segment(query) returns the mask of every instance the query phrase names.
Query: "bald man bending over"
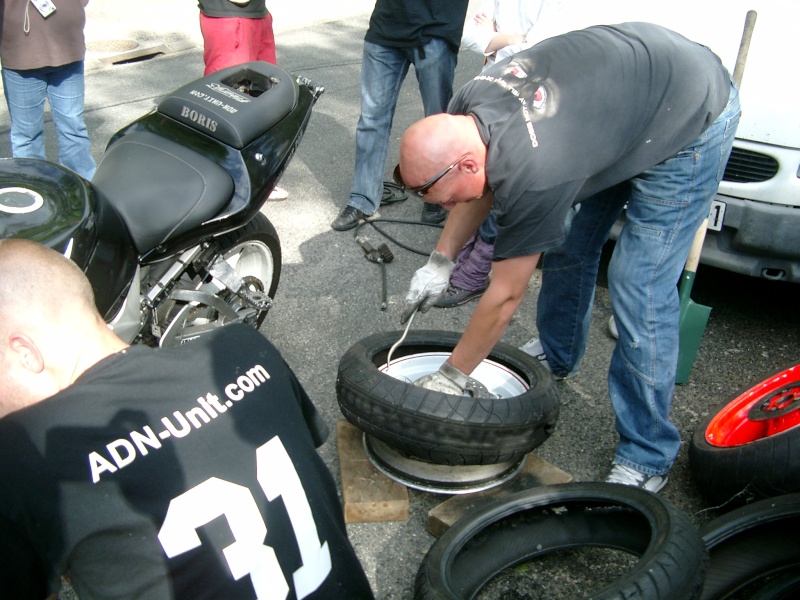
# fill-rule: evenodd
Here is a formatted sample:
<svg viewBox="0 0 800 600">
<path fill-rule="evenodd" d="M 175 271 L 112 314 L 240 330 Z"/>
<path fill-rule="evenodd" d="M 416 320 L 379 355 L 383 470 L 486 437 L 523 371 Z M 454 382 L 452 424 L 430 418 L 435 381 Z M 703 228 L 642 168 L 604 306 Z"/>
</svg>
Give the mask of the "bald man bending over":
<svg viewBox="0 0 800 600">
<path fill-rule="evenodd" d="M 42 600 L 60 589 L 62 576 L 67 578 L 81 600 L 100 598 L 192 599 L 200 597 L 247 599 L 273 597 L 372 598 L 370 587 L 347 537 L 335 483 L 315 449 L 323 443 L 329 431 L 294 375 L 271 344 L 249 326 L 231 325 L 190 344 L 168 350 L 126 345 L 109 330 L 95 308 L 91 286 L 79 268 L 60 254 L 27 240 L 0 240 L 0 557 L 0 588 L 3 598 Z"/>
<path fill-rule="evenodd" d="M 536 322 L 540 337 L 523 346 L 561 379 L 575 375 L 585 349 L 602 245 L 627 202 L 627 223 L 617 241 L 608 275 L 611 304 L 620 335 L 610 366 L 608 383 L 620 441 L 606 480 L 656 491 L 663 487 L 680 445 L 679 433 L 669 417 L 677 365 L 679 300 L 676 287 L 695 232 L 708 213 L 729 155 L 739 115 L 738 95 L 725 68 L 710 50 L 659 26 L 643 23 L 593 27 L 548 39 L 493 66 L 463 87 L 451 101 L 447 114 L 428 117 L 409 128 L 402 139 L 396 180 L 418 196 L 452 211 L 430 260 L 412 279 L 403 320 L 416 310 L 426 311 L 446 288 L 456 254 L 493 207 L 498 222 L 491 281 L 456 348 L 441 370 L 415 383 L 448 393 L 463 393 L 467 377 L 499 341 L 522 300 L 541 253 L 545 253 Z"/>
</svg>

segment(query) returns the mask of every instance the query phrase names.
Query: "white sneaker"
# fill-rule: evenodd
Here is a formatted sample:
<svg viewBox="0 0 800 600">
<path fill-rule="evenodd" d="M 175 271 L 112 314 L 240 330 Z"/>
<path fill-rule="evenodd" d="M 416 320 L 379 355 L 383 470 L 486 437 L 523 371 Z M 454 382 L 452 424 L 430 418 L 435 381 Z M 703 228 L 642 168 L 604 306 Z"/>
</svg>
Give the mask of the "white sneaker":
<svg viewBox="0 0 800 600">
<path fill-rule="evenodd" d="M 662 489 L 668 483 L 668 478 L 666 475 L 662 476 L 656 475 L 652 477 L 626 466 L 621 465 L 617 463 L 612 463 L 612 467 L 605 480 L 608 483 L 613 483 L 635 487 L 656 493 Z"/>
<path fill-rule="evenodd" d="M 615 339 L 619 339 L 619 334 L 615 319 L 613 315 L 609 317 L 608 323 L 608 327 L 610 335 Z"/>
<path fill-rule="evenodd" d="M 519 348 L 523 351 L 537 359 L 548 371 L 552 373 L 551 367 L 548 361 L 542 345 L 539 338 L 533 338 Z M 574 377 L 578 373 L 576 371 L 564 376 L 554 376 L 556 380 L 560 381 Z"/>
<path fill-rule="evenodd" d="M 287 199 L 289 195 L 288 191 L 280 187 L 276 186 L 273 190 L 268 197 L 269 200 L 278 201 L 282 201 Z"/>
<path fill-rule="evenodd" d="M 525 343 L 520 349 L 537 359 L 548 371 L 553 372 L 548 361 L 542 345 L 539 338 L 533 338 Z"/>
</svg>

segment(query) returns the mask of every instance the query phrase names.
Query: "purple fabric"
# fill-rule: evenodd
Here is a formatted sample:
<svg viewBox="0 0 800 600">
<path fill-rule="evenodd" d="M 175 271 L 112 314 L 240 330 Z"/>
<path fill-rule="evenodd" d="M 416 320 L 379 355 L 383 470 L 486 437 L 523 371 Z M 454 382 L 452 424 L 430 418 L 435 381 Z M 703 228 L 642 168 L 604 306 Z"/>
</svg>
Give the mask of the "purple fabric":
<svg viewBox="0 0 800 600">
<path fill-rule="evenodd" d="M 476 234 L 469 240 L 458 254 L 456 266 L 451 274 L 450 281 L 451 285 L 470 291 L 484 290 L 488 285 L 494 246 L 484 241 Z"/>
</svg>

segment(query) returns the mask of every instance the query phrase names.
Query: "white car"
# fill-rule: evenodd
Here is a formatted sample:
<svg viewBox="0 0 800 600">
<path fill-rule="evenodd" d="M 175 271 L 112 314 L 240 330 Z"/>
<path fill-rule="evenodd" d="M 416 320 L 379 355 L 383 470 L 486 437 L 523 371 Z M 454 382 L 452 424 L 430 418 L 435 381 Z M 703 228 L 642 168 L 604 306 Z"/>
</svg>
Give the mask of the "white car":
<svg viewBox="0 0 800 600">
<path fill-rule="evenodd" d="M 710 213 L 709 228 L 701 257 L 701 263 L 743 274 L 775 280 L 800 282 L 800 78 L 794 70 L 800 53 L 800 1 L 792 0 L 674 0 L 667 2 L 612 0 L 603 3 L 592 0 L 563 0 L 561 13 L 569 20 L 556 26 L 565 29 L 581 28 L 596 23 L 610 23 L 637 20 L 659 23 L 711 48 L 721 59 L 730 72 L 734 72 L 746 15 L 750 8 L 758 13 L 746 63 L 740 94 L 742 114 L 731 156 Z M 611 237 L 619 231 L 619 222 Z"/>
<path fill-rule="evenodd" d="M 702 263 L 744 274 L 771 279 L 800 282 L 800 106 L 798 102 L 800 86 L 791 65 L 800 54 L 800 37 L 796 31 L 800 20 L 800 4 L 796 1 L 761 0 L 752 2 L 757 18 L 741 86 L 742 115 L 731 155 L 709 217 L 709 229 L 701 257 Z M 728 48 L 717 53 L 732 71 L 738 45 L 732 54 Z M 708 41 L 698 40 L 714 49 L 714 36 L 709 36 Z"/>
</svg>

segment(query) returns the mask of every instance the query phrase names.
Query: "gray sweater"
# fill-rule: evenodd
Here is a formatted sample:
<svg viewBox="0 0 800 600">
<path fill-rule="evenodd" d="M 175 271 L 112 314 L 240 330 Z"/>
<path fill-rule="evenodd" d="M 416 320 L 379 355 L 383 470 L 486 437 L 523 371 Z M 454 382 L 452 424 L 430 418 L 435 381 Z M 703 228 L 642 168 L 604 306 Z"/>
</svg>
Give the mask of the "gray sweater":
<svg viewBox="0 0 800 600">
<path fill-rule="evenodd" d="M 0 0 L 2 11 L 0 25 L 0 59 L 4 68 L 16 70 L 27 70 L 45 67 L 56 67 L 83 60 L 85 56 L 85 45 L 84 36 L 85 14 L 84 7 L 88 0 L 58 0 L 54 3 L 57 7 L 56 11 L 45 19 L 34 6 L 26 0 Z M 28 16 L 26 33 L 26 11 Z"/>
</svg>

